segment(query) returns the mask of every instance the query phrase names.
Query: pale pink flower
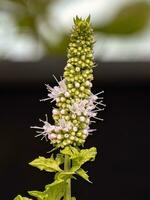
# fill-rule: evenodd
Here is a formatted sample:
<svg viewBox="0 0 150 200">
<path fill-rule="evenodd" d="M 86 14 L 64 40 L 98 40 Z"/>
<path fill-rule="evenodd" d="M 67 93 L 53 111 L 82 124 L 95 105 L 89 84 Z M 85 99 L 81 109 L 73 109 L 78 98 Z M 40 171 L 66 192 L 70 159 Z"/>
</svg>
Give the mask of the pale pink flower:
<svg viewBox="0 0 150 200">
<path fill-rule="evenodd" d="M 34 137 L 43 136 L 41 139 L 45 138 L 46 140 L 49 133 L 50 134 L 55 130 L 55 126 L 50 124 L 48 121 L 47 114 L 46 117 L 46 121 L 44 121 L 40 119 L 40 121 L 44 123 L 43 127 L 33 126 L 30 127 L 36 129 L 42 130 L 40 131 L 35 131 L 38 133 L 40 133 Z"/>
<path fill-rule="evenodd" d="M 58 84 L 58 86 L 51 87 L 50 85 L 46 84 L 47 89 L 49 93 L 48 94 L 48 98 L 40 100 L 43 101 L 45 101 L 51 99 L 52 99 L 52 101 L 56 100 L 56 98 L 60 96 L 62 94 L 70 95 L 69 94 L 67 91 L 67 87 L 65 81 L 65 79 L 64 79 L 60 81 L 57 80 L 55 76 L 54 77 Z"/>
<path fill-rule="evenodd" d="M 100 92 L 95 95 L 93 93 L 89 98 L 85 100 L 81 100 L 74 103 L 70 108 L 71 112 L 72 112 L 78 115 L 78 116 L 83 115 L 84 115 L 90 118 L 94 118 L 99 120 L 103 120 L 103 119 L 96 117 L 98 111 L 101 111 L 105 109 L 103 108 L 99 108 L 98 105 L 103 106 L 105 106 L 105 104 L 103 104 L 103 100 L 102 102 L 103 97 L 98 97 L 98 95 L 103 93 L 103 91 Z M 91 122 L 93 122 L 92 120 Z"/>
<path fill-rule="evenodd" d="M 78 101 L 74 103 L 73 104 L 70 108 L 70 110 L 74 113 L 78 115 L 82 115 L 80 114 L 83 113 L 87 110 L 86 109 L 87 100 L 82 100 Z"/>
<path fill-rule="evenodd" d="M 60 119 L 58 122 L 58 124 L 61 130 L 66 131 L 67 131 L 71 130 L 72 126 L 72 123 L 68 121 L 67 121 L 64 119 Z"/>
</svg>

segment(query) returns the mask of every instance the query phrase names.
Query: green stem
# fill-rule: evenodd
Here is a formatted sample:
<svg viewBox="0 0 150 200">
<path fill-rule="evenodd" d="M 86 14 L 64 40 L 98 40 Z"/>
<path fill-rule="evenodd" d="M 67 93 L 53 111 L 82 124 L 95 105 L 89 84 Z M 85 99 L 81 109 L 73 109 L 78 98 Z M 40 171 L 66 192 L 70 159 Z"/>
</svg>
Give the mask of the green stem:
<svg viewBox="0 0 150 200">
<path fill-rule="evenodd" d="M 65 187 L 65 191 L 64 200 L 71 200 L 71 179 L 67 179 L 66 182 Z M 64 168 L 64 169 L 66 172 L 69 171 L 70 167 L 70 160 L 68 155 L 65 155 Z"/>
</svg>

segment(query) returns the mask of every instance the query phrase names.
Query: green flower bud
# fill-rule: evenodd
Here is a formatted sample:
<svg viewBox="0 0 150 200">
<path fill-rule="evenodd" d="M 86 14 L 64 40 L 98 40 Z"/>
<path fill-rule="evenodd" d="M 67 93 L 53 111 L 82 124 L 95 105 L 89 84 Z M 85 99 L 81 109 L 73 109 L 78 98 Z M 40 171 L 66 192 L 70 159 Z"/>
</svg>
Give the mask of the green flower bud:
<svg viewBox="0 0 150 200">
<path fill-rule="evenodd" d="M 72 114 L 71 117 L 72 119 L 76 119 L 76 115 L 74 114 Z"/>
<path fill-rule="evenodd" d="M 78 76 L 76 76 L 74 77 L 75 81 L 78 81 Z"/>
<path fill-rule="evenodd" d="M 66 99 L 63 97 L 60 98 L 61 102 L 64 102 Z"/>
<path fill-rule="evenodd" d="M 74 136 L 76 135 L 74 131 L 71 131 L 71 135 Z"/>
<path fill-rule="evenodd" d="M 77 95 L 79 95 L 79 91 L 77 89 L 75 92 L 75 95 L 79 96 Z"/>
<path fill-rule="evenodd" d="M 82 47 L 78 47 L 78 51 L 81 51 L 82 49 Z"/>
<path fill-rule="evenodd" d="M 64 140 L 62 144 L 64 145 L 62 146 L 66 146 L 67 144 L 66 140 Z"/>
<path fill-rule="evenodd" d="M 81 65 L 82 67 L 83 69 L 86 65 L 83 61 Z"/>
<path fill-rule="evenodd" d="M 66 101 L 67 104 L 70 104 L 71 101 L 68 99 Z"/>
<path fill-rule="evenodd" d="M 58 140 L 60 140 L 64 137 L 60 134 L 58 134 L 57 137 Z"/>
<path fill-rule="evenodd" d="M 73 142 L 69 139 L 67 139 L 66 142 L 68 145 L 72 143 Z"/>
<path fill-rule="evenodd" d="M 66 108 L 66 104 L 64 103 L 62 103 L 61 106 L 63 109 Z"/>
<path fill-rule="evenodd" d="M 80 88 L 81 91 L 84 91 L 85 89 L 84 85 L 83 87 L 82 85 Z"/>
<path fill-rule="evenodd" d="M 74 74 L 75 71 L 72 69 L 71 68 L 70 73 Z"/>
<path fill-rule="evenodd" d="M 76 67 L 75 70 L 76 72 L 80 72 L 80 67 Z"/>
<path fill-rule="evenodd" d="M 74 88 L 72 88 L 71 91 L 73 93 L 75 93 L 76 89 Z"/>
<path fill-rule="evenodd" d="M 82 139 L 85 140 L 87 137 L 87 135 L 82 135 Z"/>
<path fill-rule="evenodd" d="M 65 119 L 67 122 L 70 118 L 70 116 L 68 114 L 66 117 L 65 115 Z"/>
<path fill-rule="evenodd" d="M 77 132 L 77 136 L 80 137 L 82 136 L 82 132 Z"/>
<path fill-rule="evenodd" d="M 87 127 L 86 123 L 81 123 L 80 126 L 81 129 L 83 129 Z"/>
<path fill-rule="evenodd" d="M 82 63 L 81 59 L 80 61 L 79 59 L 78 64 L 81 65 Z"/>
<path fill-rule="evenodd" d="M 67 138 L 69 137 L 69 134 L 65 134 L 64 137 Z"/>
<path fill-rule="evenodd" d="M 79 122 L 76 120 L 77 119 L 73 120 L 73 124 L 77 124 Z"/>
<path fill-rule="evenodd" d="M 70 137 L 70 140 L 74 141 L 75 139 L 75 138 L 72 134 Z"/>
<path fill-rule="evenodd" d="M 76 82 L 75 83 L 75 87 L 78 88 L 80 87 L 80 83 Z"/>
<path fill-rule="evenodd" d="M 74 88 L 73 87 L 73 86 L 70 82 L 68 85 L 69 90 L 70 89 Z"/>
<path fill-rule="evenodd" d="M 85 55 L 81 56 L 81 58 L 84 62 L 85 58 Z"/>
<path fill-rule="evenodd" d="M 78 119 L 82 122 L 85 122 L 86 118 L 83 116 L 82 116 Z"/>
<path fill-rule="evenodd" d="M 75 137 L 75 141 L 78 142 L 79 142 L 79 138 L 77 137 Z"/>
</svg>

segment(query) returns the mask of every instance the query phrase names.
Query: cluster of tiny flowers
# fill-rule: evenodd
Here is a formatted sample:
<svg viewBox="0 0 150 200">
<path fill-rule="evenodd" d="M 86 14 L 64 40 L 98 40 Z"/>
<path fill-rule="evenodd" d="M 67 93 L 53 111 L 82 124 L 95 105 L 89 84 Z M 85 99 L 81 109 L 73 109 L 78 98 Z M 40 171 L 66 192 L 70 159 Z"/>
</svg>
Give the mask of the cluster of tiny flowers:
<svg viewBox="0 0 150 200">
<path fill-rule="evenodd" d="M 41 129 L 38 133 L 44 137 L 48 138 L 54 146 L 58 146 L 63 148 L 68 145 L 80 146 L 84 144 L 87 137 L 94 129 L 90 129 L 90 124 L 96 119 L 103 120 L 97 117 L 97 112 L 103 110 L 103 97 L 98 96 L 103 93 L 103 91 L 95 95 L 91 91 L 93 76 L 93 68 L 95 65 L 93 55 L 93 43 L 94 45 L 93 31 L 90 25 L 90 19 L 88 18 L 84 20 L 80 18 L 76 17 L 74 20 L 74 26 L 71 35 L 68 51 L 68 59 L 67 64 L 65 68 L 63 79 L 59 81 L 55 78 L 58 84 L 59 85 L 52 88 L 48 85 L 46 85 L 48 92 L 48 98 L 43 100 L 51 99 L 52 101 L 56 101 L 56 108 L 54 108 L 52 112 L 55 125 L 51 125 L 46 116 L 46 121 L 40 120 L 44 123 L 43 127 L 38 127 L 36 126 L 31 128 Z"/>
</svg>

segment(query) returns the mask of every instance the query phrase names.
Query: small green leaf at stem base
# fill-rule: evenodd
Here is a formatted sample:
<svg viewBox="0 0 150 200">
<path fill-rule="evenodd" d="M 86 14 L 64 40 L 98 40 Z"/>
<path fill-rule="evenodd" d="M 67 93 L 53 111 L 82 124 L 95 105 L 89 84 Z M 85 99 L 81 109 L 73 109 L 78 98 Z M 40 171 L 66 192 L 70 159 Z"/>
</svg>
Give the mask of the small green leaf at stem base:
<svg viewBox="0 0 150 200">
<path fill-rule="evenodd" d="M 35 197 L 39 200 L 61 200 L 61 199 L 64 195 L 65 187 L 64 189 L 65 185 L 63 180 L 57 180 L 55 181 L 51 184 L 45 186 L 45 190 L 44 192 L 36 191 L 31 191 L 27 192 L 32 196 Z"/>
<path fill-rule="evenodd" d="M 85 149 L 79 150 L 74 147 L 70 146 L 67 147 L 60 152 L 63 154 L 68 155 L 70 160 L 72 160 L 72 166 L 69 171 L 80 176 L 87 181 L 91 183 L 90 179 L 89 181 L 89 177 L 87 173 L 87 172 L 84 171 L 81 167 L 82 165 L 88 161 L 94 161 L 95 157 L 96 157 L 97 151 L 95 147 L 93 147 L 89 149 Z M 60 172 L 60 174 L 62 173 L 64 172 Z"/>
<path fill-rule="evenodd" d="M 62 154 L 70 156 L 70 160 L 71 159 L 78 156 L 79 152 L 76 148 L 71 146 L 68 146 L 66 147 L 62 150 L 61 151 Z"/>
<path fill-rule="evenodd" d="M 33 200 L 26 197 L 23 197 L 20 195 L 17 196 L 13 199 L 16 200 Z"/>
<path fill-rule="evenodd" d="M 62 154 L 69 155 L 69 157 L 72 161 L 72 169 L 71 167 L 70 171 L 74 172 L 78 170 L 83 164 L 89 161 L 94 161 L 97 153 L 97 151 L 95 147 L 89 148 L 91 149 L 87 149 L 77 150 L 75 147 L 69 146 L 67 147 L 61 151 Z"/>
</svg>

